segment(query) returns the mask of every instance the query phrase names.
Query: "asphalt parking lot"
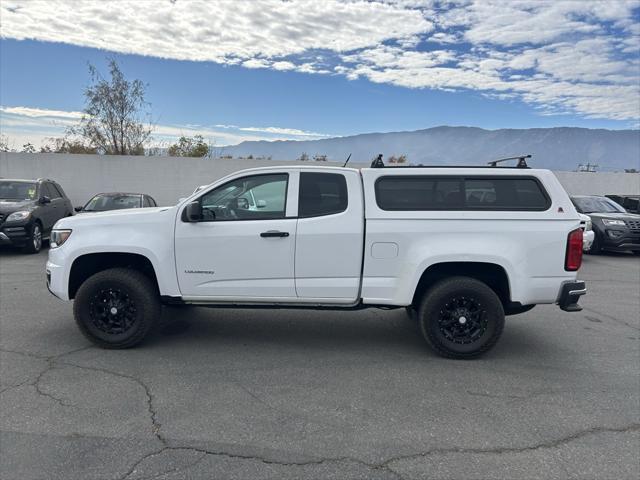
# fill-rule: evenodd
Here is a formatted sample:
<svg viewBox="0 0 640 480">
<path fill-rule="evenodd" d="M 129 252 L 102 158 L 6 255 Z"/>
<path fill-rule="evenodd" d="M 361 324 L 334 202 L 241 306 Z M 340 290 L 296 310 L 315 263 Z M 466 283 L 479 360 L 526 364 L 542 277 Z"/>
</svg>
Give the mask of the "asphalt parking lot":
<svg viewBox="0 0 640 480">
<path fill-rule="evenodd" d="M 0 478 L 9 479 L 350 478 L 612 478 L 640 478 L 640 258 L 627 255 L 587 256 L 579 277 L 587 281 L 589 293 L 581 302 L 585 309 L 577 314 L 562 313 L 557 307 L 539 306 L 524 315 L 509 317 L 503 338 L 491 353 L 476 361 L 448 361 L 431 354 L 404 311 L 325 312 L 191 309 L 187 311 L 166 311 L 156 334 L 139 348 L 120 352 L 95 349 L 82 337 L 73 321 L 71 304 L 57 300 L 46 292 L 43 270 L 47 252 L 31 256 L 0 249 Z"/>
</svg>

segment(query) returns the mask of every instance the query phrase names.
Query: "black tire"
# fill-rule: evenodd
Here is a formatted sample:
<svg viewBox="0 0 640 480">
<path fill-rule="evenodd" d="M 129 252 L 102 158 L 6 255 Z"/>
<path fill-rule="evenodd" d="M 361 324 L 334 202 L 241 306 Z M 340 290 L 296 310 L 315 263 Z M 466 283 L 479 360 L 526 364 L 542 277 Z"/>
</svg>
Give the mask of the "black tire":
<svg viewBox="0 0 640 480">
<path fill-rule="evenodd" d="M 438 282 L 425 293 L 419 312 L 419 322 L 424 338 L 437 353 L 445 357 L 459 359 L 468 359 L 480 356 L 490 350 L 497 342 L 503 331 L 505 318 L 502 303 L 496 293 L 483 282 L 467 277 L 452 277 Z"/>
<path fill-rule="evenodd" d="M 416 308 L 412 305 L 410 305 L 405 307 L 405 310 L 408 317 L 413 321 L 418 321 L 418 312 Z"/>
<path fill-rule="evenodd" d="M 594 233 L 594 240 L 590 248 L 587 253 L 593 255 L 597 255 L 601 253 L 602 251 L 601 242 L 597 233 Z"/>
<path fill-rule="evenodd" d="M 41 225 L 37 220 L 32 225 L 29 232 L 28 239 L 26 244 L 23 248 L 23 253 L 34 254 L 39 253 L 42 247 L 42 238 L 43 234 Z"/>
<path fill-rule="evenodd" d="M 123 349 L 132 347 L 140 343 L 149 333 L 161 314 L 161 307 L 156 287 L 148 277 L 137 271 L 125 268 L 114 268 L 99 272 L 88 278 L 79 288 L 74 301 L 74 314 L 76 322 L 84 336 L 100 347 L 110 349 Z"/>
</svg>

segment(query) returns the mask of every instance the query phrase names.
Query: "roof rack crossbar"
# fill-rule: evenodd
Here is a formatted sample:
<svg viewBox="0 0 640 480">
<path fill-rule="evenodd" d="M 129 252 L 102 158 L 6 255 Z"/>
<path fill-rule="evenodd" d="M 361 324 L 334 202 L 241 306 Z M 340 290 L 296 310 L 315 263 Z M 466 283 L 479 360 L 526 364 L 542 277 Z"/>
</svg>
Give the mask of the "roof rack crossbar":
<svg viewBox="0 0 640 480">
<path fill-rule="evenodd" d="M 497 167 L 499 163 L 506 162 L 504 161 L 519 160 L 515 168 L 529 168 L 527 164 L 526 159 L 530 159 L 532 157 L 531 153 L 526 155 L 517 156 L 513 157 L 509 157 L 491 161 L 486 163 L 491 167 Z"/>
</svg>

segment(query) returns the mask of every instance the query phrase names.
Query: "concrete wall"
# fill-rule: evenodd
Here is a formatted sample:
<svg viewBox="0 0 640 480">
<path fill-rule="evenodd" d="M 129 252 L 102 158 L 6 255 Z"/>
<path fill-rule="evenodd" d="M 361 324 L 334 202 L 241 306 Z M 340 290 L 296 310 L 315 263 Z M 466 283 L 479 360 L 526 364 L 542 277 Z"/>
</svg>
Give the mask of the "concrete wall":
<svg viewBox="0 0 640 480">
<path fill-rule="evenodd" d="M 559 172 L 553 172 L 570 195 L 604 195 L 611 194 L 634 195 L 640 195 L 640 173 L 622 173 L 604 172 L 600 173 L 578 172 Z"/>
<path fill-rule="evenodd" d="M 162 157 L 142 157 L 52 154 L 0 153 L 0 178 L 51 178 L 60 183 L 75 205 L 82 205 L 98 192 L 119 191 L 140 192 L 152 195 L 160 205 L 174 205 L 178 198 L 186 196 L 194 190 L 196 186 L 209 183 L 228 174 L 241 169 L 275 165 L 316 164 L 315 162 L 287 162 L 272 160 L 232 160 Z M 610 173 L 554 172 L 569 194 L 640 194 L 640 174 Z"/>
<path fill-rule="evenodd" d="M 113 156 L 50 154 L 0 153 L 0 177 L 33 179 L 38 178 L 48 178 L 56 180 L 63 188 L 75 206 L 84 204 L 96 193 L 114 191 L 148 193 L 162 206 L 175 204 L 178 198 L 188 196 L 197 186 L 210 183 L 221 177 L 242 169 L 279 165 L 290 165 L 300 163 L 294 161 L 286 162 L 263 160 L 229 160 L 192 158 L 124 156 Z"/>
</svg>

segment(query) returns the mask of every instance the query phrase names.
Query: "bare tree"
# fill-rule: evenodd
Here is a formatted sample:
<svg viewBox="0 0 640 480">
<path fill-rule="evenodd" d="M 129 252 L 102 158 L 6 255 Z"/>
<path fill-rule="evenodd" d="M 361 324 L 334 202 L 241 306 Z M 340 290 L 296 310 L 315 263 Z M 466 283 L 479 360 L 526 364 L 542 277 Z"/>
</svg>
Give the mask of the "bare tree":
<svg viewBox="0 0 640 480">
<path fill-rule="evenodd" d="M 24 144 L 23 144 L 21 152 L 24 153 L 36 153 L 36 149 L 35 149 L 34 145 L 29 142 L 28 142 Z"/>
<path fill-rule="evenodd" d="M 40 149 L 40 153 L 57 153 L 80 154 L 97 154 L 97 148 L 88 145 L 83 141 L 79 139 L 73 139 L 65 137 L 63 138 L 55 138 L 51 137 L 47 139 L 47 143 L 43 144 Z"/>
<path fill-rule="evenodd" d="M 6 135 L 1 135 L 0 138 L 0 152 L 10 152 L 11 150 L 10 146 L 9 145 L 9 139 Z"/>
<path fill-rule="evenodd" d="M 110 79 L 103 78 L 94 66 L 90 65 L 89 69 L 92 83 L 84 92 L 86 104 L 84 110 L 84 114 L 78 126 L 71 129 L 69 133 L 79 136 L 100 153 L 119 155 L 144 155 L 144 144 L 151 134 L 152 128 L 149 122 L 143 121 L 144 109 L 149 105 L 145 100 L 145 86 L 142 81 L 136 79 L 132 81 L 127 80 L 115 59 L 109 59 L 109 66 Z"/>
</svg>

